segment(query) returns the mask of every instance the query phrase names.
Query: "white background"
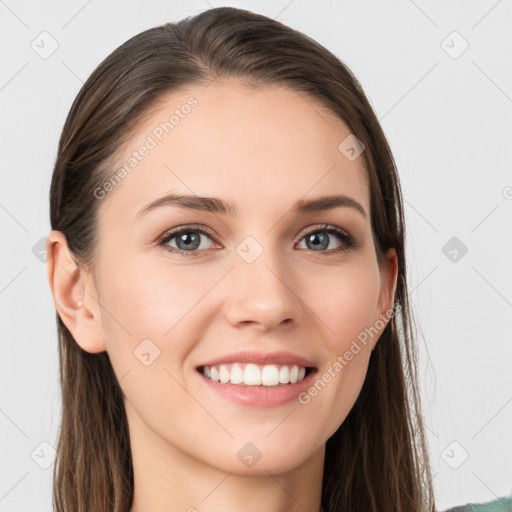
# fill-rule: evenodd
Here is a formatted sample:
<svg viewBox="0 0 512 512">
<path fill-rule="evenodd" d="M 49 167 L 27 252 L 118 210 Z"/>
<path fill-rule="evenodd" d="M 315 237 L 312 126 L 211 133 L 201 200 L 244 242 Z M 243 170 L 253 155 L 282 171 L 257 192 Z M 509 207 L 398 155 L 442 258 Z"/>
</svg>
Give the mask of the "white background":
<svg viewBox="0 0 512 512">
<path fill-rule="evenodd" d="M 52 461 L 49 444 L 55 444 L 60 415 L 55 311 L 46 276 L 46 267 L 31 250 L 49 232 L 48 193 L 58 140 L 67 113 L 84 80 L 111 51 L 139 31 L 222 5 L 232 5 L 265 14 L 309 35 L 335 53 L 358 77 L 382 124 L 396 159 L 405 198 L 409 279 L 416 314 L 421 327 L 421 379 L 438 509 L 468 502 L 484 502 L 512 492 L 512 338 L 510 332 L 512 314 L 512 158 L 510 152 L 512 131 L 512 0 L 461 1 L 455 2 L 399 0 L 392 2 L 302 0 L 225 2 L 131 1 L 69 1 L 27 2 L 0 0 L 1 64 L 0 68 L 1 156 L 0 224 L 2 232 L 0 303 L 2 330 L 0 368 L 0 511 L 51 511 L 51 465 L 44 470 L 33 459 Z M 454 236 L 469 249 L 454 262 L 441 249 Z M 59 47 L 44 60 L 30 45 L 51 49 L 52 39 Z"/>
</svg>

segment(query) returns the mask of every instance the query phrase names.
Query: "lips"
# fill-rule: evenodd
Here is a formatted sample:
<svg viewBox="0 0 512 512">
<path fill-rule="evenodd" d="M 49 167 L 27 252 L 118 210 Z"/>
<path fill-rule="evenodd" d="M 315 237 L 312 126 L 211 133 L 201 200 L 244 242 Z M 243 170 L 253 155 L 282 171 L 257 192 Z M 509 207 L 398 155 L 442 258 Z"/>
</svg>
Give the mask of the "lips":
<svg viewBox="0 0 512 512">
<path fill-rule="evenodd" d="M 203 362 L 195 368 L 201 381 L 207 389 L 230 401 L 246 406 L 264 408 L 282 406 L 294 400 L 311 385 L 312 380 L 318 371 L 318 364 L 312 360 L 294 353 L 282 351 L 264 353 L 251 350 L 246 350 L 228 354 Z M 251 364 L 265 367 L 272 366 L 281 366 L 285 365 L 291 367 L 295 366 L 306 369 L 302 380 L 296 382 L 280 383 L 276 385 L 245 385 L 245 371 L 244 374 L 244 383 L 221 382 L 211 379 L 207 374 L 209 368 L 212 372 L 214 367 L 225 367 L 239 362 L 241 366 Z M 232 374 L 228 377 L 232 378 Z"/>
<path fill-rule="evenodd" d="M 276 386 L 254 385 L 245 385 L 219 382 L 198 374 L 200 385 L 205 387 L 206 393 L 213 393 L 231 402 L 245 407 L 268 408 L 283 406 L 292 402 L 297 399 L 300 394 L 305 392 L 312 384 L 314 377 L 318 370 L 311 370 L 302 380 L 295 383 L 281 384 Z"/>
<path fill-rule="evenodd" d="M 260 353 L 252 351 L 241 351 L 239 352 L 225 355 L 204 362 L 196 366 L 198 370 L 206 366 L 211 366 L 223 364 L 238 363 L 253 363 L 259 365 L 269 365 L 273 364 L 290 365 L 296 365 L 300 367 L 313 368 L 317 369 L 314 362 L 308 359 L 293 353 L 287 352 Z"/>
</svg>

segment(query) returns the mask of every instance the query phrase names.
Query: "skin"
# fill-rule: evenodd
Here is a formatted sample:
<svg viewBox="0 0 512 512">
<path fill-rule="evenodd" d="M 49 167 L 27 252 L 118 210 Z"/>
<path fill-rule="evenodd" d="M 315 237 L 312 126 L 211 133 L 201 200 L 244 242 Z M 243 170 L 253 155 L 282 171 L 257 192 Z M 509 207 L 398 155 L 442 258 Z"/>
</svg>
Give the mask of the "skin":
<svg viewBox="0 0 512 512">
<path fill-rule="evenodd" d="M 99 260 L 94 272 L 76 268 L 61 232 L 53 231 L 48 235 L 48 276 L 56 308 L 78 344 L 89 353 L 107 351 L 123 391 L 130 431 L 135 480 L 133 512 L 205 511 L 319 511 L 325 444 L 350 412 L 365 379 L 370 354 L 383 329 L 306 405 L 295 400 L 278 407 L 260 408 L 234 403 L 206 388 L 194 367 L 220 355 L 247 349 L 262 352 L 289 351 L 315 361 L 321 376 L 348 349 L 359 334 L 392 309 L 397 277 L 397 254 L 391 249 L 380 267 L 377 261 L 370 221 L 370 199 L 363 157 L 350 161 L 337 148 L 351 132 L 348 126 L 313 100 L 279 85 L 253 90 L 231 80 L 217 80 L 207 88 L 192 87 L 169 95 L 140 125 L 118 161 L 120 167 L 156 127 L 193 95 L 199 103 L 103 200 L 99 211 Z M 170 192 L 220 198 L 235 203 L 239 213 L 233 217 L 171 206 L 161 207 L 136 220 L 136 213 L 152 201 Z M 194 256 L 174 255 L 155 241 L 170 228 L 196 223 L 211 229 L 212 237 L 201 235 L 201 245 Z M 298 215 L 289 212 L 298 199 L 311 199 L 336 193 L 348 195 L 360 203 L 368 215 L 366 219 L 355 208 L 344 207 Z M 358 246 L 336 254 L 327 254 L 345 242 L 319 228 L 317 233 L 329 239 L 328 249 L 308 245 L 304 228 L 327 222 L 345 230 L 357 240 Z M 147 367 L 133 354 L 134 350 L 147 337 L 160 349 L 160 355 Z M 248 235 L 261 245 L 263 253 L 250 265 L 235 250 Z M 236 453 L 250 441 L 263 455 L 251 469 L 242 464 Z M 178 247 L 176 237 L 167 246 Z"/>
</svg>

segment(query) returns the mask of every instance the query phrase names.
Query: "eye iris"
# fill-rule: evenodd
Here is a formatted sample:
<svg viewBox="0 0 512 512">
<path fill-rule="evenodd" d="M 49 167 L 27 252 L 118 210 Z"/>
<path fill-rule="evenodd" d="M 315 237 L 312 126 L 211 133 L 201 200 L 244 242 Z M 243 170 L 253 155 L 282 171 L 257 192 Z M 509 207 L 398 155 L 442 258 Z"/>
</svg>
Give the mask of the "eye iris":
<svg viewBox="0 0 512 512">
<path fill-rule="evenodd" d="M 196 250 L 200 243 L 199 237 L 200 238 L 199 234 L 188 232 L 177 236 L 177 244 L 178 248 L 183 249 L 191 248 Z M 186 245 L 184 247 L 180 247 L 180 242 L 182 242 Z M 191 239 L 194 241 L 190 242 L 190 240 Z"/>
<path fill-rule="evenodd" d="M 329 243 L 328 237 L 324 234 L 313 233 L 308 236 L 308 241 L 312 243 L 314 248 L 315 247 L 319 248 L 324 249 L 328 247 L 328 241 Z M 324 238 L 319 243 L 318 240 Z"/>
</svg>

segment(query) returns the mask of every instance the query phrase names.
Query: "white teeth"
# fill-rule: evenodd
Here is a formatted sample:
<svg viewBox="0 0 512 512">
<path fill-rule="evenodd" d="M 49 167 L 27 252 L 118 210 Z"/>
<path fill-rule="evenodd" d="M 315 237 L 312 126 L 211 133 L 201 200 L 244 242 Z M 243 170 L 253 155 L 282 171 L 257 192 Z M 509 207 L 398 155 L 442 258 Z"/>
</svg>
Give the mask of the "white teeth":
<svg viewBox="0 0 512 512">
<path fill-rule="evenodd" d="M 279 371 L 276 365 L 268 365 L 263 367 L 263 369 L 261 372 L 261 380 L 263 385 L 268 386 L 273 386 L 279 384 Z"/>
<path fill-rule="evenodd" d="M 257 365 L 253 364 L 247 364 L 244 371 L 244 384 L 249 385 L 261 385 L 261 373 Z"/>
<path fill-rule="evenodd" d="M 210 378 L 215 381 L 219 381 L 219 372 L 217 368 L 215 367 L 211 367 L 210 372 L 211 370 L 211 374 Z"/>
<path fill-rule="evenodd" d="M 244 371 L 240 365 L 240 364 L 236 363 L 234 364 L 233 364 L 231 369 L 230 380 L 232 384 L 240 384 L 244 382 Z"/>
<path fill-rule="evenodd" d="M 279 382 L 282 383 L 287 384 L 289 381 L 289 374 L 290 372 L 288 367 L 286 366 L 282 366 L 279 373 Z"/>
<path fill-rule="evenodd" d="M 215 366 L 205 366 L 203 369 L 204 376 L 221 383 L 242 384 L 249 386 L 275 386 L 279 384 L 284 384 L 300 382 L 304 379 L 306 371 L 305 367 L 281 365 L 262 365 L 238 363 L 232 364 L 223 364 Z"/>
<path fill-rule="evenodd" d="M 223 383 L 227 383 L 230 379 L 230 373 L 224 364 L 220 366 L 219 374 L 220 382 Z"/>
</svg>

